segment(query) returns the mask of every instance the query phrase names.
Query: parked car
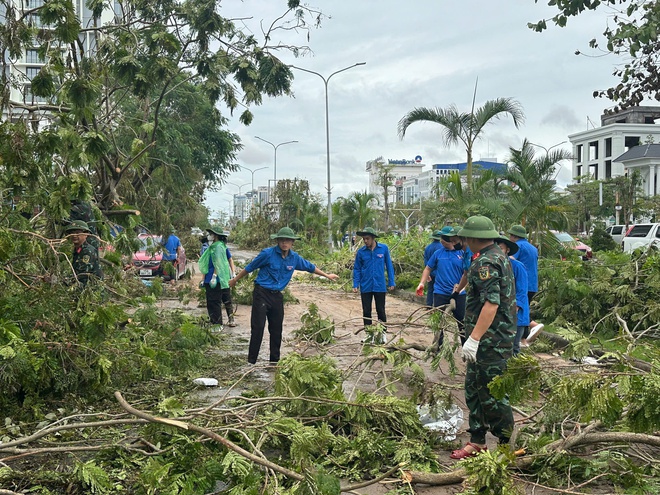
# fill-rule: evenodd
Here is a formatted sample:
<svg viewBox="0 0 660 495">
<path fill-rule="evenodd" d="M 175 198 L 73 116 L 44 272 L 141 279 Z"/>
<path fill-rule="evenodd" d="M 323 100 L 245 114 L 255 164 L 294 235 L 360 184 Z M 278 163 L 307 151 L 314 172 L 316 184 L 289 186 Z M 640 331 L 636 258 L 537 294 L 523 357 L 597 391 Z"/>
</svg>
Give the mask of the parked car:
<svg viewBox="0 0 660 495">
<path fill-rule="evenodd" d="M 622 241 L 626 234 L 626 225 L 612 225 L 606 229 L 606 233 L 609 234 L 618 246 L 621 246 Z"/>
<path fill-rule="evenodd" d="M 642 248 L 653 247 L 660 248 L 660 223 L 647 223 L 641 224 L 633 225 L 629 231 L 623 239 L 622 243 L 624 252 L 631 252 L 637 249 Z"/>
<path fill-rule="evenodd" d="M 134 253 L 132 260 L 132 265 L 137 271 L 140 278 L 152 278 L 156 276 L 162 276 L 161 270 L 162 252 L 161 236 L 146 234 L 139 234 L 138 237 L 141 243 L 140 249 Z M 175 279 L 179 279 L 185 274 L 186 266 L 186 257 L 184 249 L 182 245 L 175 266 L 176 272 Z M 167 275 L 163 278 L 168 279 L 175 278 Z"/>
<path fill-rule="evenodd" d="M 569 234 L 565 232 L 551 231 L 551 232 L 560 243 L 565 247 L 570 249 L 574 249 L 580 251 L 582 259 L 586 261 L 592 259 L 593 254 L 592 249 L 581 241 L 573 237 Z"/>
</svg>

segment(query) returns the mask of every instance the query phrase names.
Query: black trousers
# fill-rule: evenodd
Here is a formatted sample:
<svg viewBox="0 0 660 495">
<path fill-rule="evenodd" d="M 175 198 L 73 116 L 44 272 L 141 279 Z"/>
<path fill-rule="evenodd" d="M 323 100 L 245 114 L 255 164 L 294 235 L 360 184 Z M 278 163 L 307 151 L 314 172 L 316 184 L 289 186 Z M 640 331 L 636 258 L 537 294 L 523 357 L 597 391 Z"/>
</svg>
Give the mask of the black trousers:
<svg viewBox="0 0 660 495">
<path fill-rule="evenodd" d="M 387 321 L 385 309 L 385 304 L 386 292 L 361 292 L 361 299 L 363 314 L 363 322 L 365 327 L 373 324 L 372 315 L 372 299 L 375 303 L 378 320 L 383 323 Z"/>
<path fill-rule="evenodd" d="M 461 343 L 464 344 L 467 339 L 464 332 L 464 326 L 463 322 L 466 310 L 466 294 L 452 294 L 450 295 L 434 293 L 434 297 L 433 306 L 436 307 L 448 304 L 450 303 L 451 299 L 455 299 L 456 307 L 452 313 L 457 322 Z M 443 335 L 439 343 L 442 344 Z"/>
<path fill-rule="evenodd" d="M 253 292 L 253 299 L 251 317 L 251 333 L 248 354 L 248 363 L 255 364 L 258 358 L 260 349 L 262 343 L 266 321 L 268 321 L 268 325 L 270 348 L 270 362 L 278 362 L 280 359 L 280 353 L 282 337 L 282 330 L 284 314 L 283 294 L 278 291 L 272 291 L 255 284 Z"/>
<path fill-rule="evenodd" d="M 233 316 L 233 307 L 231 295 L 231 287 L 226 289 L 222 289 L 221 294 L 221 299 L 223 304 L 224 304 L 228 319 Z"/>
<path fill-rule="evenodd" d="M 215 288 L 211 288 L 207 282 L 205 285 L 204 283 L 205 289 L 207 306 L 207 310 L 211 324 L 223 324 L 222 309 L 222 305 L 228 296 L 231 305 L 231 295 L 230 288 L 222 289 L 219 284 Z"/>
</svg>

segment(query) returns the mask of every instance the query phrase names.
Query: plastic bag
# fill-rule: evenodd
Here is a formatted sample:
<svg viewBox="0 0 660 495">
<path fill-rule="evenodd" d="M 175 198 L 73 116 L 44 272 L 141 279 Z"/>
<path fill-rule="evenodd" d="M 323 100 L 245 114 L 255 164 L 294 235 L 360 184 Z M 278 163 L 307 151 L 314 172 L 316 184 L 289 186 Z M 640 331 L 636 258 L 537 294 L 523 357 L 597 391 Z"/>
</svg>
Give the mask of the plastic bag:
<svg viewBox="0 0 660 495">
<path fill-rule="evenodd" d="M 437 431 L 441 433 L 445 441 L 450 441 L 455 440 L 458 432 L 464 421 L 463 410 L 455 404 L 448 409 L 437 408 L 432 415 L 432 409 L 429 405 L 417 406 L 419 417 L 423 427 L 432 431 Z"/>
</svg>

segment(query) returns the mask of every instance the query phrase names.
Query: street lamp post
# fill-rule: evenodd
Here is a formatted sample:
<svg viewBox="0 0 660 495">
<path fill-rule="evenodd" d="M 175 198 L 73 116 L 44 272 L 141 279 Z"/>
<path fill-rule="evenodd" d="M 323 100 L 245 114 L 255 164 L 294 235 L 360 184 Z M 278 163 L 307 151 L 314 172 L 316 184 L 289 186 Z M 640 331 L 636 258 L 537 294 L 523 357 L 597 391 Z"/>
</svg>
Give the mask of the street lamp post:
<svg viewBox="0 0 660 495">
<path fill-rule="evenodd" d="M 257 171 L 266 169 L 269 167 L 261 167 L 253 170 L 247 167 L 240 165 L 238 166 L 242 169 L 248 170 L 251 174 L 252 178 L 251 183 L 251 191 L 254 191 L 254 175 Z"/>
<path fill-rule="evenodd" d="M 235 183 L 227 181 L 226 183 L 229 184 L 236 186 L 239 190 L 238 196 L 240 196 L 242 187 L 249 185 L 249 183 L 244 183 L 246 184 L 239 185 Z M 245 203 L 244 201 L 241 207 L 241 221 L 244 222 L 245 220 Z M 234 194 L 234 213 L 236 213 L 236 194 Z"/>
<path fill-rule="evenodd" d="M 269 144 L 273 147 L 274 151 L 274 180 L 276 184 L 277 176 L 276 172 L 277 168 L 277 148 L 280 146 L 288 144 L 297 143 L 299 142 L 296 140 L 284 142 L 282 142 L 276 145 L 273 143 L 258 136 L 254 137 L 258 139 Z"/>
<path fill-rule="evenodd" d="M 358 66 L 365 65 L 367 62 L 360 62 L 336 71 L 332 73 L 326 78 L 320 73 L 292 65 L 289 67 L 313 74 L 321 78 L 324 82 L 325 94 L 325 112 L 326 134 L 326 151 L 327 173 L 327 187 L 328 201 L 327 205 L 328 217 L 327 233 L 328 237 L 328 244 L 330 252 L 333 252 L 332 231 L 332 201 L 331 188 L 330 165 L 330 151 L 329 128 L 328 83 L 332 76 Z"/>
</svg>

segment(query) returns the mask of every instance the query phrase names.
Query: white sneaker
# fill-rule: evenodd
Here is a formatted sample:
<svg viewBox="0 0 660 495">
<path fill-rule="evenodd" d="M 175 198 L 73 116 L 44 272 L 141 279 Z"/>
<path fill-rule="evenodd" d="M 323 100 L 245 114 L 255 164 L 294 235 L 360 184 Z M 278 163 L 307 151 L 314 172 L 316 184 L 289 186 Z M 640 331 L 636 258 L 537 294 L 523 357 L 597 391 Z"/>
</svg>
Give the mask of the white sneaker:
<svg viewBox="0 0 660 495">
<path fill-rule="evenodd" d="M 528 345 L 532 343 L 538 336 L 543 328 L 544 328 L 544 324 L 538 324 L 532 328 L 527 338 L 526 337 L 526 341 Z"/>
</svg>

